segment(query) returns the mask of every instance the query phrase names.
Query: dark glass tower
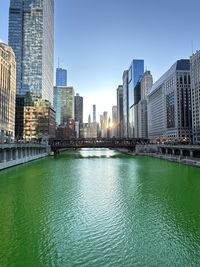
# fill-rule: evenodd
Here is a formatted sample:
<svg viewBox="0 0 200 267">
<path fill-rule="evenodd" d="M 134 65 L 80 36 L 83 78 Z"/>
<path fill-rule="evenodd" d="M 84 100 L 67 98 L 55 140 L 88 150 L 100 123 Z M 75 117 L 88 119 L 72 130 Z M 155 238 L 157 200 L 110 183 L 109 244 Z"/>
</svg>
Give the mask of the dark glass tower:
<svg viewBox="0 0 200 267">
<path fill-rule="evenodd" d="M 128 130 L 128 135 L 130 138 L 135 136 L 134 130 L 135 128 L 135 114 L 134 109 L 135 109 L 134 105 L 137 104 L 139 94 L 141 93 L 136 90 L 140 90 L 140 86 L 136 86 L 138 82 L 144 73 L 144 60 L 138 60 L 134 59 L 131 64 L 129 68 L 128 75 L 128 105 L 129 111 L 128 109 L 129 114 L 128 119 L 129 117 Z"/>
<path fill-rule="evenodd" d="M 76 122 L 83 123 L 83 97 L 79 96 L 79 94 L 75 94 L 77 95 L 74 98 L 74 108 L 75 120 Z"/>
<path fill-rule="evenodd" d="M 54 0 L 10 0 L 9 19 L 9 44 L 15 52 L 17 65 L 17 95 L 26 95 L 26 93 L 31 92 L 34 96 L 49 100 L 52 104 L 53 100 L 53 69 L 54 47 Z"/>
</svg>

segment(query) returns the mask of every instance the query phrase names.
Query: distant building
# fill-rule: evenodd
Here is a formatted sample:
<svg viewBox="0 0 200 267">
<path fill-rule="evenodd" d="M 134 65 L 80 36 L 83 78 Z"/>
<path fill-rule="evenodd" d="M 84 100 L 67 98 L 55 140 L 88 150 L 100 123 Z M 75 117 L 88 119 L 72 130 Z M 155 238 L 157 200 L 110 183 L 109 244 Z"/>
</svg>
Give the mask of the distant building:
<svg viewBox="0 0 200 267">
<path fill-rule="evenodd" d="M 88 123 L 90 126 L 91 122 L 91 115 L 89 113 L 88 119 Z"/>
<path fill-rule="evenodd" d="M 168 139 L 172 140 L 176 139 L 180 139 L 191 138 L 192 121 L 191 98 L 190 73 L 190 61 L 187 59 L 181 59 L 176 62 L 158 81 L 154 83 L 148 96 L 148 133 L 150 138 L 159 140 Z"/>
<path fill-rule="evenodd" d="M 15 53 L 17 67 L 16 65 L 17 72 L 16 81 L 17 95 L 25 96 L 27 92 L 33 93 L 34 96 L 43 98 L 53 103 L 53 86 L 54 40 L 54 0 L 43 0 L 39 1 L 33 0 L 28 0 L 24 1 L 20 0 L 10 0 L 9 19 L 9 44 L 13 49 Z"/>
<path fill-rule="evenodd" d="M 83 123 L 83 97 L 79 96 L 79 94 L 75 94 L 77 95 L 74 98 L 74 109 L 75 121 L 81 123 Z"/>
<path fill-rule="evenodd" d="M 126 138 L 128 137 L 129 127 L 129 106 L 128 102 L 129 104 L 128 97 L 128 70 L 127 70 L 123 72 L 123 131 L 122 135 L 125 139 Z"/>
<path fill-rule="evenodd" d="M 15 132 L 17 140 L 35 141 L 37 140 L 46 141 L 50 138 L 55 138 L 55 112 L 51 105 L 51 104 L 48 100 L 44 100 L 40 98 L 33 97 L 30 93 L 25 96 L 16 96 L 16 109 Z"/>
<path fill-rule="evenodd" d="M 192 100 L 191 98 L 192 110 L 192 124 L 193 138 L 193 142 L 197 144 L 200 144 L 200 51 L 198 51 L 190 57 L 191 75 L 191 94 Z"/>
<path fill-rule="evenodd" d="M 96 105 L 93 105 L 93 122 L 96 122 Z"/>
<path fill-rule="evenodd" d="M 56 112 L 56 121 L 57 125 L 64 124 L 70 119 L 73 119 L 74 121 L 74 91 L 73 87 L 59 86 L 55 87 L 54 88 L 54 108 Z"/>
<path fill-rule="evenodd" d="M 140 138 L 148 138 L 148 126 L 147 107 L 147 96 L 153 84 L 153 78 L 150 72 L 151 71 L 145 71 L 145 72 L 138 83 L 137 86 L 139 86 L 137 95 L 136 97 L 138 98 L 136 102 L 138 103 L 134 105 L 135 111 L 135 137 Z"/>
<path fill-rule="evenodd" d="M 130 137 L 134 137 L 135 135 L 135 122 L 134 105 L 137 104 L 139 91 L 138 93 L 139 87 L 135 85 L 137 85 L 137 84 L 144 72 L 144 60 L 133 59 L 133 61 L 132 61 L 128 71 L 128 110 L 129 116 L 128 114 L 129 124 L 129 131 L 128 136 Z"/>
<path fill-rule="evenodd" d="M 67 70 L 65 69 L 63 69 L 59 67 L 57 68 L 56 69 L 56 86 L 67 86 Z"/>
<path fill-rule="evenodd" d="M 111 137 L 117 137 L 117 106 L 113 106 L 112 109 L 112 128 L 111 126 L 112 130 L 111 133 Z"/>
<path fill-rule="evenodd" d="M 123 136 L 123 114 L 124 116 L 123 109 L 123 86 L 121 85 L 119 85 L 117 89 L 117 137 L 122 138 Z"/>
<path fill-rule="evenodd" d="M 72 139 L 76 138 L 75 125 L 75 124 L 74 120 L 70 119 L 68 119 L 66 123 L 64 124 L 66 125 L 59 125 L 56 130 L 56 138 L 59 139 L 63 140 Z"/>
<path fill-rule="evenodd" d="M 56 125 L 60 125 L 61 123 L 61 88 L 57 86 L 54 86 L 53 91 L 53 105 L 54 109 L 56 112 Z"/>
<path fill-rule="evenodd" d="M 101 128 L 102 126 L 101 134 L 102 139 L 103 138 L 107 138 L 108 130 L 108 113 L 109 112 L 105 111 L 103 112 L 102 125 Z"/>
<path fill-rule="evenodd" d="M 9 142 L 13 140 L 15 135 L 15 107 L 16 87 L 16 65 L 15 56 L 13 51 L 11 47 L 5 44 L 1 43 L 0 44 L 0 143 L 7 142 Z"/>
</svg>

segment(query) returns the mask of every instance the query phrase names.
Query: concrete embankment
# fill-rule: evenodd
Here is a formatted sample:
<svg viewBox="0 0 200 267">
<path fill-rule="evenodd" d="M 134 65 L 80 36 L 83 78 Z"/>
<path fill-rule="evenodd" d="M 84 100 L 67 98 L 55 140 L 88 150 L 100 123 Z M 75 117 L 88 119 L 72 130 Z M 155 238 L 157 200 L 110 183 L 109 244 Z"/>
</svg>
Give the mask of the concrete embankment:
<svg viewBox="0 0 200 267">
<path fill-rule="evenodd" d="M 21 164 L 29 162 L 35 160 L 45 157 L 49 155 L 49 146 L 45 145 L 37 144 L 0 144 L 0 170 L 15 166 Z"/>
<path fill-rule="evenodd" d="M 135 155 L 147 156 L 161 159 L 188 165 L 192 165 L 195 166 L 200 167 L 200 157 L 198 157 L 198 153 L 200 149 L 199 146 L 172 146 L 166 145 L 168 146 L 152 145 L 137 145 L 135 151 Z M 196 157 L 190 156 L 191 155 L 196 155 Z M 162 153 L 164 150 L 164 154 Z"/>
</svg>

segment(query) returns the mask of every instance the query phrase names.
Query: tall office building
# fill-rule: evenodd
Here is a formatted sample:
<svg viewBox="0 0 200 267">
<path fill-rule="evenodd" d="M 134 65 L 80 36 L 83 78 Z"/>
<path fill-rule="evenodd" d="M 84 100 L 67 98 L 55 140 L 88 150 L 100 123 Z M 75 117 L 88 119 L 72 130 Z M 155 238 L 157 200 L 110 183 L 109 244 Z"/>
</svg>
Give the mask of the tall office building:
<svg viewBox="0 0 200 267">
<path fill-rule="evenodd" d="M 135 137 L 140 138 L 148 138 L 148 131 L 147 112 L 147 96 L 153 84 L 153 78 L 150 71 L 145 71 L 145 72 L 138 83 L 137 86 L 139 86 L 136 98 L 137 98 L 137 104 L 133 107 L 135 107 Z"/>
<path fill-rule="evenodd" d="M 117 137 L 122 138 L 123 136 L 123 86 L 121 85 L 119 85 L 117 89 Z"/>
<path fill-rule="evenodd" d="M 138 60 L 134 59 L 131 64 L 128 71 L 128 109 L 129 117 L 129 131 L 128 136 L 131 137 L 135 137 L 135 116 L 134 109 L 135 111 L 134 105 L 137 104 L 139 91 L 138 93 L 139 87 L 136 86 L 137 84 L 144 72 L 144 60 Z"/>
<path fill-rule="evenodd" d="M 60 94 L 61 98 L 60 107 L 61 108 L 60 113 L 60 120 L 61 124 L 66 124 L 70 119 L 74 120 L 74 88 L 72 87 L 60 87 Z"/>
<path fill-rule="evenodd" d="M 58 86 L 57 88 L 55 85 L 54 90 L 54 101 L 53 103 L 54 109 L 56 112 L 56 123 L 57 125 L 66 124 L 70 119 L 74 120 L 74 91 L 73 87 Z"/>
<path fill-rule="evenodd" d="M 190 58 L 191 74 L 191 94 L 192 100 L 191 98 L 192 106 L 192 124 L 193 138 L 193 142 L 196 143 L 200 144 L 200 111 L 199 113 L 200 107 L 199 109 L 200 105 L 200 51 L 195 52 Z"/>
<path fill-rule="evenodd" d="M 79 94 L 76 94 L 75 98 L 74 96 L 74 110 L 75 122 L 78 122 L 82 124 L 83 122 L 83 96 L 82 98 Z"/>
<path fill-rule="evenodd" d="M 96 105 L 93 105 L 93 122 L 96 122 Z"/>
<path fill-rule="evenodd" d="M 158 81 L 154 83 L 148 96 L 148 130 L 149 138 L 154 139 L 171 139 L 169 140 L 191 138 L 192 126 L 191 94 L 190 75 L 190 61 L 187 59 L 183 59 L 177 61 Z"/>
<path fill-rule="evenodd" d="M 11 47 L 5 44 L 1 43 L 0 44 L 0 143 L 6 142 L 14 139 L 15 133 L 15 107 L 16 87 L 16 65 L 15 56 L 13 51 Z"/>
<path fill-rule="evenodd" d="M 9 19 L 9 44 L 13 49 L 15 53 L 17 66 L 17 86 L 16 84 L 17 91 L 17 95 L 26 95 L 27 92 L 31 92 L 35 96 L 48 100 L 53 104 L 53 69 L 54 47 L 54 0 L 10 0 Z"/>
<path fill-rule="evenodd" d="M 128 137 L 129 117 L 129 113 L 128 96 L 128 70 L 125 70 L 123 73 L 123 78 L 122 76 L 123 82 L 123 130 L 122 137 L 126 138 Z"/>
<path fill-rule="evenodd" d="M 67 86 L 67 70 L 65 69 L 63 69 L 59 67 L 57 68 L 56 69 L 56 86 Z"/>
<path fill-rule="evenodd" d="M 56 125 L 60 125 L 61 123 L 61 88 L 63 87 L 55 86 L 54 85 L 53 92 L 53 106 L 56 113 Z"/>
<path fill-rule="evenodd" d="M 111 137 L 117 137 L 117 106 L 113 106 L 112 109 L 112 128 L 111 126 L 112 130 Z"/>
</svg>

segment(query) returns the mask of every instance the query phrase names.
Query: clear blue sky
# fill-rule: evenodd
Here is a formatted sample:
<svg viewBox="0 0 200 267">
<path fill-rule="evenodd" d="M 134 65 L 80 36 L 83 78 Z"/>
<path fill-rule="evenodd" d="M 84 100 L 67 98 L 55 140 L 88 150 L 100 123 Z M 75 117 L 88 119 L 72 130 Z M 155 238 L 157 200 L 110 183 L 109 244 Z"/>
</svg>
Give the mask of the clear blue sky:
<svg viewBox="0 0 200 267">
<path fill-rule="evenodd" d="M 152 73 L 154 77 L 154 81 L 160 77 L 177 59 L 184 58 L 188 58 L 192 52 L 192 41 L 194 51 L 200 48 L 200 0 L 108 0 L 55 0 L 55 68 L 59 57 L 61 67 L 68 68 L 68 84 L 74 86 L 76 92 L 80 93 L 84 98 L 85 121 L 89 112 L 92 114 L 92 104 L 96 104 L 98 115 L 105 110 L 111 111 L 111 106 L 116 104 L 116 89 L 118 85 L 122 83 L 122 76 L 123 70 L 127 69 L 130 63 L 133 58 L 145 59 L 145 65 Z M 8 15 L 9 0 L 0 0 L 0 39 L 7 41 Z"/>
</svg>

